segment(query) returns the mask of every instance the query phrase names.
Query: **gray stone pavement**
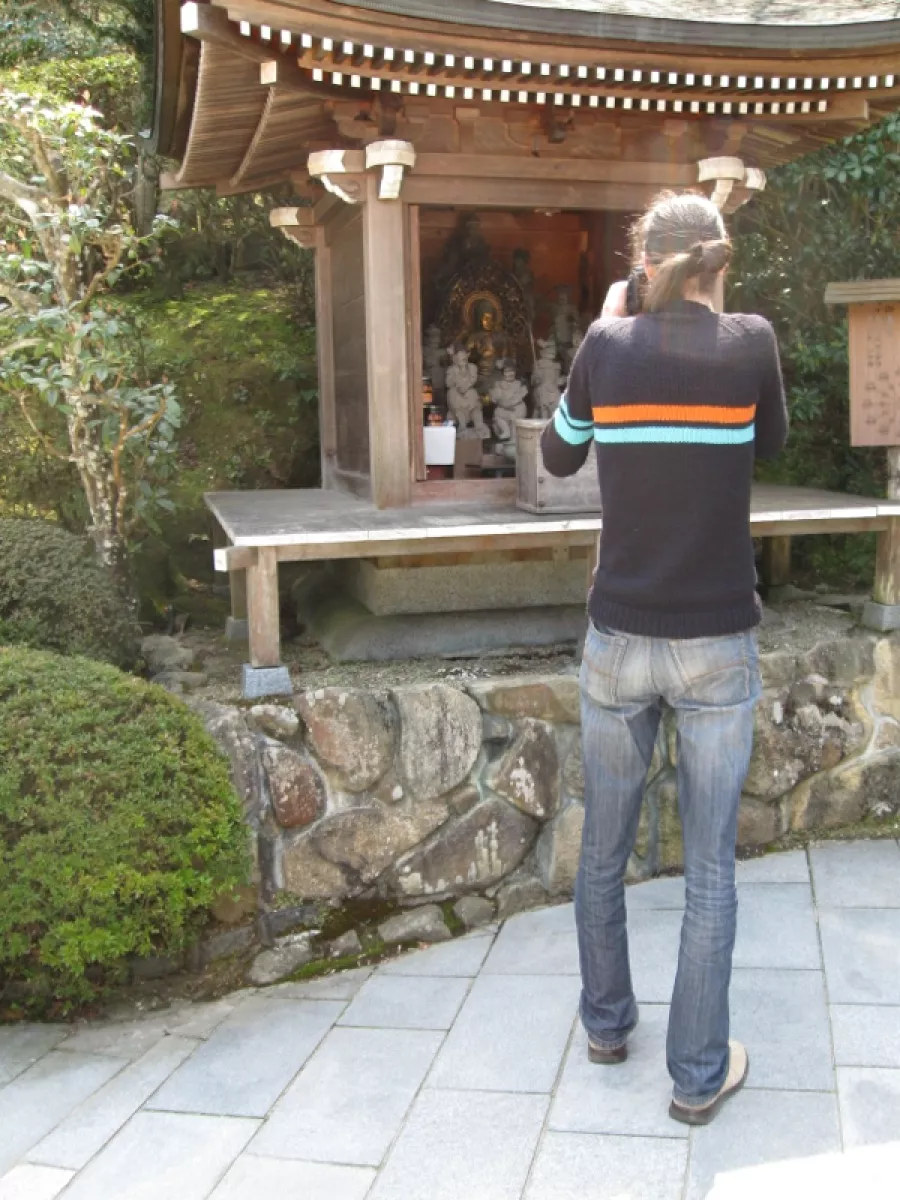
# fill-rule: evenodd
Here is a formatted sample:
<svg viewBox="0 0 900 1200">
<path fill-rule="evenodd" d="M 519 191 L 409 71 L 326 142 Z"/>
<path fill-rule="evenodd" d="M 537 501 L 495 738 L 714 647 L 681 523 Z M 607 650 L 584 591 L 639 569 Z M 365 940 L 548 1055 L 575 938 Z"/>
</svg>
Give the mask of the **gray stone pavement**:
<svg viewBox="0 0 900 1200">
<path fill-rule="evenodd" d="M 824 844 L 739 865 L 740 912 L 733 987 L 733 1032 L 748 1045 L 752 1061 L 748 1085 L 708 1128 L 690 1131 L 668 1119 L 669 1084 L 664 1057 L 667 1006 L 674 973 L 683 898 L 682 880 L 664 879 L 628 889 L 633 970 L 642 1015 L 626 1066 L 591 1067 L 576 1013 L 579 984 L 571 904 L 518 915 L 501 926 L 366 969 L 305 983 L 290 983 L 121 1021 L 0 1028 L 0 1200 L 520 1200 L 780 1200 L 789 1196 L 896 1198 L 900 1190 L 900 849 L 893 841 Z"/>
</svg>

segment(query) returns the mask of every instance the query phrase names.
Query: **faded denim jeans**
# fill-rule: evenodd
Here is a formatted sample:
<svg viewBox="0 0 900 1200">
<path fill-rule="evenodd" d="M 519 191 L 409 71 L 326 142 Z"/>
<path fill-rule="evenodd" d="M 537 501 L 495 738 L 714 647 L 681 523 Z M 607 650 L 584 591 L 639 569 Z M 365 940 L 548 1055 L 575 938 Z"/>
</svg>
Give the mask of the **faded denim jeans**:
<svg viewBox="0 0 900 1200">
<path fill-rule="evenodd" d="M 622 1045 L 639 1019 L 629 964 L 624 883 L 626 866 L 636 840 L 644 785 L 665 703 L 674 710 L 677 730 L 677 784 L 684 843 L 686 907 L 668 1029 L 667 1060 L 677 1102 L 699 1107 L 713 1098 L 724 1082 L 728 1067 L 729 991 L 736 926 L 735 850 L 738 804 L 752 749 L 753 709 L 761 691 L 756 636 L 750 631 L 728 636 L 674 640 L 636 636 L 590 625 L 581 670 L 582 733 L 585 763 L 585 819 L 580 866 L 576 886 L 576 916 L 583 987 L 580 1016 L 592 1042 L 609 1050 Z"/>
</svg>

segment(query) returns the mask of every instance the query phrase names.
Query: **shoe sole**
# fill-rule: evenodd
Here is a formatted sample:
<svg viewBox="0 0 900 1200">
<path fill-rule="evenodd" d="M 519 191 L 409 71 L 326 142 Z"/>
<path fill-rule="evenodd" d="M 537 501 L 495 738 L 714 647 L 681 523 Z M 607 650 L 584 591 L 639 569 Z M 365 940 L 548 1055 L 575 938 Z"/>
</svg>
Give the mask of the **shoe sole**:
<svg viewBox="0 0 900 1200">
<path fill-rule="evenodd" d="M 689 1126 L 703 1126 L 709 1124 L 714 1118 L 724 1103 L 743 1088 L 748 1076 L 750 1062 L 748 1054 L 744 1073 L 740 1080 L 730 1088 L 721 1092 L 712 1103 L 701 1109 L 691 1109 L 679 1105 L 673 1100 L 670 1105 L 669 1114 L 671 1118 Z"/>
</svg>

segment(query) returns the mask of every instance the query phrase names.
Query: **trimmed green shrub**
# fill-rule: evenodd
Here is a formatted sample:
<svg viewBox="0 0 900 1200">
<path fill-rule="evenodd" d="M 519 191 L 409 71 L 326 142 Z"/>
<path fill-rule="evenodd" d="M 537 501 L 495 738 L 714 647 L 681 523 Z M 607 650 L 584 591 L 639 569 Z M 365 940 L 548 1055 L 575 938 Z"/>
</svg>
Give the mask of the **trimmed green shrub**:
<svg viewBox="0 0 900 1200">
<path fill-rule="evenodd" d="M 24 645 L 106 661 L 125 668 L 132 666 L 137 659 L 137 627 L 111 574 L 100 565 L 89 542 L 50 522 L 21 518 L 0 518 L 0 643 Z"/>
<path fill-rule="evenodd" d="M 19 648 L 0 649 L 0 1011 L 13 1000 L 31 1010 L 60 1011 L 94 999 L 127 978 L 130 958 L 178 954 L 203 922 L 211 902 L 248 879 L 248 840 L 226 762 L 197 717 L 164 690 L 103 664 Z"/>
</svg>

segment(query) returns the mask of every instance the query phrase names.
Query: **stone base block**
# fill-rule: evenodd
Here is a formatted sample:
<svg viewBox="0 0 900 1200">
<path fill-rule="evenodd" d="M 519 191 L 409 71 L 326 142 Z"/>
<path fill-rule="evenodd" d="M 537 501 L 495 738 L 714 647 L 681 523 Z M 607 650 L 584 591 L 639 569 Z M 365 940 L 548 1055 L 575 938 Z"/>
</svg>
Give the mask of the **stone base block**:
<svg viewBox="0 0 900 1200">
<path fill-rule="evenodd" d="M 375 616 L 355 600 L 339 596 L 311 611 L 303 609 L 301 617 L 333 660 L 340 662 L 473 657 L 487 653 L 501 654 L 533 647 L 575 644 L 583 633 L 587 619 L 583 602 L 580 606 L 431 614 Z"/>
<path fill-rule="evenodd" d="M 552 560 L 498 561 L 426 566 L 382 566 L 366 560 L 345 564 L 343 578 L 348 592 L 371 612 L 381 616 L 397 614 L 465 612 L 519 608 L 539 608 L 585 604 L 587 559 L 575 558 L 558 562 Z"/>
<path fill-rule="evenodd" d="M 238 618 L 231 616 L 226 617 L 225 632 L 225 639 L 231 641 L 247 641 L 249 638 L 249 621 L 245 618 Z"/>
<path fill-rule="evenodd" d="M 242 695 L 244 699 L 257 699 L 265 697 L 283 695 L 292 695 L 293 689 L 289 672 L 286 666 L 259 668 L 244 663 L 242 670 Z"/>
<path fill-rule="evenodd" d="M 864 606 L 862 617 L 862 624 L 867 627 L 879 631 L 890 631 L 900 629 L 900 605 L 886 605 L 870 600 Z"/>
</svg>

